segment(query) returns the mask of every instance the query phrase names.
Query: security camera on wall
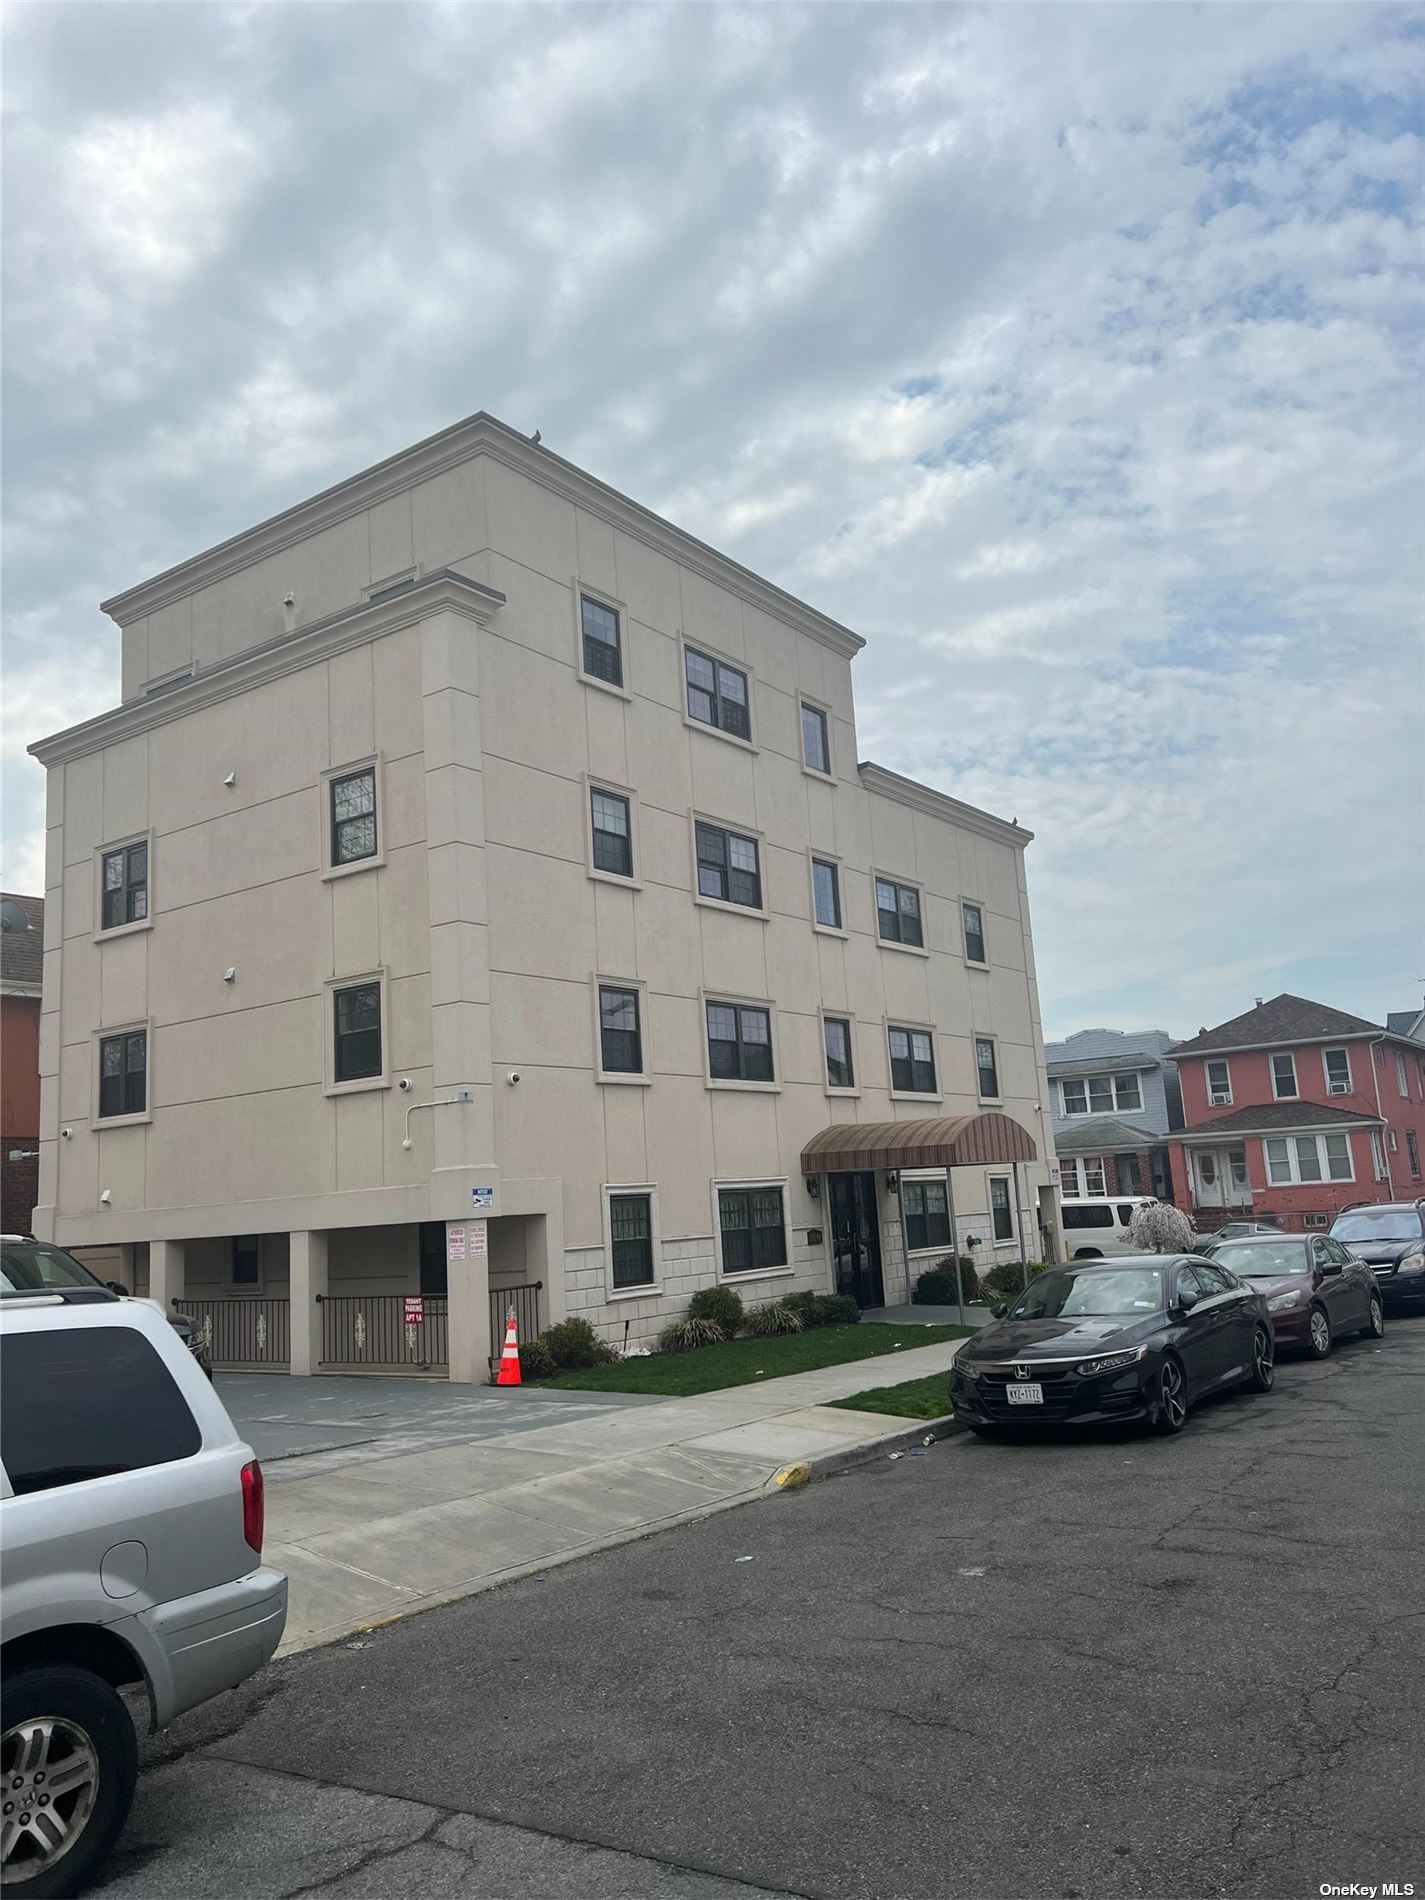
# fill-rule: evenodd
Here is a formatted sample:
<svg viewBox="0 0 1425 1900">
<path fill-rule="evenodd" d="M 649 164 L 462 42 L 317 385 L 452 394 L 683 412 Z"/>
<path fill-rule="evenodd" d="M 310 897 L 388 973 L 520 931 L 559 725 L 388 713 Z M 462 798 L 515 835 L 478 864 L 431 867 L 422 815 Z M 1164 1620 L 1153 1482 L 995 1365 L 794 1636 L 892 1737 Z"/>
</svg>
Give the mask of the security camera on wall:
<svg viewBox="0 0 1425 1900">
<path fill-rule="evenodd" d="M 399 1081 L 398 1086 L 401 1091 L 409 1093 L 414 1089 L 414 1083 L 411 1077 L 402 1077 Z"/>
</svg>

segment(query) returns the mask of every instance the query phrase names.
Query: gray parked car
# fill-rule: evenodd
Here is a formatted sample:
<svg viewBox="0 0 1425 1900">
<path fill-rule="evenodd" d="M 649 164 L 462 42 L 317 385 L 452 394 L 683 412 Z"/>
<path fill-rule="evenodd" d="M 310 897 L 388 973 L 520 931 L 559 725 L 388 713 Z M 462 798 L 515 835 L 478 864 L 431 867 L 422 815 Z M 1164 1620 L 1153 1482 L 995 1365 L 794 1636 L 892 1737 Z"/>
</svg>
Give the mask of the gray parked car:
<svg viewBox="0 0 1425 1900">
<path fill-rule="evenodd" d="M 263 1474 L 201 1369 L 161 1313 L 149 1304 L 81 1289 L 10 1293 L 0 1296 L 0 1620 L 3 1714 L 0 1718 L 0 1850 L 6 1899 L 75 1894 L 91 1878 L 121 1832 L 133 1796 L 137 1754 L 135 1730 L 119 1688 L 142 1691 L 153 1728 L 252 1675 L 272 1657 L 286 1624 L 287 1578 L 262 1562 Z"/>
</svg>

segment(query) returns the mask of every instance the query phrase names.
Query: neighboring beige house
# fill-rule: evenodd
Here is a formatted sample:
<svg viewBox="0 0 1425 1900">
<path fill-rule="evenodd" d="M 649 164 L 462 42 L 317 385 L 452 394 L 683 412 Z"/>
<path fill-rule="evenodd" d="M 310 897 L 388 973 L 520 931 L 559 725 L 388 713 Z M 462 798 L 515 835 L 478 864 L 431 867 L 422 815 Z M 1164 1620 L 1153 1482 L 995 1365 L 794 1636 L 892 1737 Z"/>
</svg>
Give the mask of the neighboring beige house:
<svg viewBox="0 0 1425 1900">
<path fill-rule="evenodd" d="M 946 1162 L 961 1239 L 975 1235 L 981 1262 L 1055 1244 L 1047 1086 L 1025 888 L 1026 831 L 857 758 L 851 668 L 860 638 L 483 413 L 105 603 L 123 633 L 122 705 L 32 748 L 49 773 L 39 1233 L 71 1246 L 117 1246 L 136 1288 L 199 1313 L 226 1364 L 446 1367 L 455 1380 L 485 1376 L 492 1326 L 513 1302 L 526 1329 L 578 1312 L 610 1339 L 650 1340 L 697 1288 L 725 1278 L 752 1301 L 839 1284 L 869 1306 L 906 1298 L 912 1276 L 947 1250 Z"/>
</svg>

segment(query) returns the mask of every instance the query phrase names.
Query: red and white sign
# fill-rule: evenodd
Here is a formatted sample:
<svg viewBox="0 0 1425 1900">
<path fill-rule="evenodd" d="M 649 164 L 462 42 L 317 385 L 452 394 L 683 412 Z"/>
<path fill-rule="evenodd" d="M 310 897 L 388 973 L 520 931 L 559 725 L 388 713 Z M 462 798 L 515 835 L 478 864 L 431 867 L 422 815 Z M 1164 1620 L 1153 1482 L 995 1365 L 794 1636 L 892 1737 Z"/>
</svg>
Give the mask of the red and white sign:
<svg viewBox="0 0 1425 1900">
<path fill-rule="evenodd" d="M 420 1296 L 405 1296 L 403 1303 L 403 1317 L 405 1325 L 415 1325 L 422 1324 L 424 1319 L 424 1299 Z"/>
<path fill-rule="evenodd" d="M 447 1257 L 448 1261 L 459 1261 L 467 1258 L 467 1236 L 465 1222 L 447 1222 L 446 1227 Z"/>
<path fill-rule="evenodd" d="M 488 1222 L 481 1220 L 468 1223 L 468 1233 L 469 1255 L 471 1259 L 481 1259 L 487 1257 L 488 1245 L 487 1240 Z"/>
</svg>

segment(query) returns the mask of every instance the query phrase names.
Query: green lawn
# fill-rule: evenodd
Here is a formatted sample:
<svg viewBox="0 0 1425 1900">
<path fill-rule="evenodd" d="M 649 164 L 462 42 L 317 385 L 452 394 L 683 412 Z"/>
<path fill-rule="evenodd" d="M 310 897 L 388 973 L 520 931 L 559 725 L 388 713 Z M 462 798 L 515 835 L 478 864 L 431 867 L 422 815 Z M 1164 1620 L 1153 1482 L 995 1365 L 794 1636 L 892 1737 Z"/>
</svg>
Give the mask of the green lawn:
<svg viewBox="0 0 1425 1900">
<path fill-rule="evenodd" d="M 540 1382 L 541 1386 L 676 1396 L 689 1396 L 828 1366 L 888 1355 L 896 1351 L 969 1336 L 974 1329 L 946 1326 L 892 1326 L 872 1323 L 821 1328 L 765 1339 L 738 1340 L 678 1354 L 659 1354 L 580 1371 L 569 1371 Z"/>
<path fill-rule="evenodd" d="M 938 1419 L 947 1416 L 951 1410 L 947 1374 L 943 1372 L 895 1385 L 872 1388 L 844 1399 L 828 1402 L 840 1408 L 909 1418 Z"/>
</svg>

